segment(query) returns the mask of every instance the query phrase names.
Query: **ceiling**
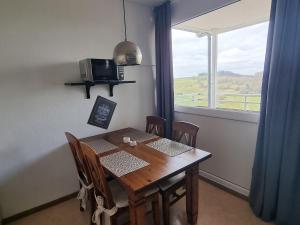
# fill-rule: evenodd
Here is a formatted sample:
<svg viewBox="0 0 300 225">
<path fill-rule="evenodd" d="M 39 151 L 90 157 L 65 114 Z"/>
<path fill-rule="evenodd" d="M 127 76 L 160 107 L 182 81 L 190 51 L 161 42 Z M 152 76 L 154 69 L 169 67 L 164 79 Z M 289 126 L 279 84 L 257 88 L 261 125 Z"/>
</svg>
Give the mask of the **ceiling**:
<svg viewBox="0 0 300 225">
<path fill-rule="evenodd" d="M 127 0 L 129 1 L 138 3 L 150 6 L 156 6 L 161 4 L 167 0 Z"/>
<path fill-rule="evenodd" d="M 216 33 L 225 31 L 230 30 L 244 26 L 266 21 L 269 19 L 270 10 L 271 6 L 271 0 L 242 0 L 238 2 L 214 11 L 198 17 L 177 25 L 174 28 L 192 31 L 197 32 L 203 32 Z"/>
</svg>

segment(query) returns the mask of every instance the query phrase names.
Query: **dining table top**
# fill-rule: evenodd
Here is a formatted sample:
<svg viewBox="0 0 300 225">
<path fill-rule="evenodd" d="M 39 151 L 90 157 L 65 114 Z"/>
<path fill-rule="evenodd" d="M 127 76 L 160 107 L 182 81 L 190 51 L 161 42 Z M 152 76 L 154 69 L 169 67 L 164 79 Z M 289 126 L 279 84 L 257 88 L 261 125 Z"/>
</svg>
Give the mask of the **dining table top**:
<svg viewBox="0 0 300 225">
<path fill-rule="evenodd" d="M 175 156 L 170 156 L 148 146 L 147 143 L 159 140 L 161 138 L 157 136 L 140 143 L 133 147 L 128 144 L 123 143 L 124 134 L 131 132 L 139 131 L 133 128 L 125 128 L 119 130 L 88 137 L 79 140 L 88 144 L 97 140 L 103 139 L 111 143 L 117 147 L 115 149 L 98 154 L 100 158 L 123 150 L 132 155 L 149 163 L 149 165 L 127 174 L 120 177 L 118 177 L 111 173 L 123 186 L 128 192 L 139 192 L 156 185 L 160 181 L 166 179 L 186 170 L 187 168 L 197 164 L 211 157 L 212 153 L 195 148 L 190 148 L 192 149 Z"/>
</svg>

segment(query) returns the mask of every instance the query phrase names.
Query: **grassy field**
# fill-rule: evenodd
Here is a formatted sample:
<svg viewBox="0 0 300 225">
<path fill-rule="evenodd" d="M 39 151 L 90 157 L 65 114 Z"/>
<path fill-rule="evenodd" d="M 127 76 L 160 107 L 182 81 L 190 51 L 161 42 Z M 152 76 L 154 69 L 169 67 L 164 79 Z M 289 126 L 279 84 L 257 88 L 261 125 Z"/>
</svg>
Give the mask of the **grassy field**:
<svg viewBox="0 0 300 225">
<path fill-rule="evenodd" d="M 260 99 L 261 77 L 259 76 L 227 76 L 217 76 L 216 83 L 216 108 L 223 109 L 240 110 L 255 111 L 259 111 L 261 98 Z M 208 107 L 208 77 L 204 75 L 199 76 L 178 78 L 175 78 L 174 82 L 175 102 L 176 105 L 199 107 Z"/>
</svg>

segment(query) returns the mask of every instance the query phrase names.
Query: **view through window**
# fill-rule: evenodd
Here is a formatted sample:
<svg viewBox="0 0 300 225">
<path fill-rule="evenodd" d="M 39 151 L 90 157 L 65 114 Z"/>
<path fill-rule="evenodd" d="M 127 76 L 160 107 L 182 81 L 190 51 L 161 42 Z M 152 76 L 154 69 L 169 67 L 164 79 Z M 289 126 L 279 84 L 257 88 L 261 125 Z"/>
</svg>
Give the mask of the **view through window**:
<svg viewBox="0 0 300 225">
<path fill-rule="evenodd" d="M 255 111 L 259 111 L 261 98 L 260 96 L 263 70 L 266 47 L 268 27 L 268 22 L 262 23 L 220 33 L 201 35 L 194 32 L 173 29 L 172 33 L 173 39 L 174 86 L 175 105 L 199 107 L 207 107 L 232 110 Z M 212 54 L 215 48 L 216 54 Z"/>
<path fill-rule="evenodd" d="M 254 25 L 220 34 L 218 36 L 218 49 L 217 68 L 218 70 L 216 78 L 216 108 L 242 110 L 255 111 L 259 111 L 260 107 L 260 98 L 262 78 L 267 37 L 268 23 L 262 23 L 260 24 Z"/>
<path fill-rule="evenodd" d="M 190 106 L 197 106 L 208 107 L 208 66 L 209 68 L 208 59 L 208 36 L 198 37 L 195 33 L 184 31 L 172 29 L 173 45 L 173 54 L 174 76 L 175 80 L 174 85 L 175 100 L 175 104 L 179 105 Z"/>
</svg>

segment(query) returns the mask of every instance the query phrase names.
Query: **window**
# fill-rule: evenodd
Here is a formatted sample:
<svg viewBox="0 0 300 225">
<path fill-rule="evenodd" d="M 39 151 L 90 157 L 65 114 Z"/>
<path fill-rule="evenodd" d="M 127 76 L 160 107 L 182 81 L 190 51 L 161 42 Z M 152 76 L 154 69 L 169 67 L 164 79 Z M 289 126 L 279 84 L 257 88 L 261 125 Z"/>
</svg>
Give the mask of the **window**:
<svg viewBox="0 0 300 225">
<path fill-rule="evenodd" d="M 264 23 L 255 25 L 219 34 L 218 37 L 218 54 L 217 65 L 218 71 L 216 77 L 216 108 L 253 111 L 259 111 L 260 105 L 260 98 L 261 86 L 267 37 L 268 23 Z"/>
<path fill-rule="evenodd" d="M 190 106 L 199 107 L 208 107 L 208 70 L 209 66 L 208 61 L 208 37 L 206 36 L 199 37 L 195 33 L 172 29 L 173 45 L 174 84 L 175 104 L 178 105 Z"/>
<path fill-rule="evenodd" d="M 260 108 L 261 95 L 260 97 L 263 70 L 266 47 L 268 26 L 268 22 L 257 24 L 229 31 L 202 35 L 191 32 L 173 29 L 173 53 L 174 75 L 174 93 L 175 105 L 201 107 L 206 107 L 229 110 L 251 111 L 258 112 Z"/>
</svg>

